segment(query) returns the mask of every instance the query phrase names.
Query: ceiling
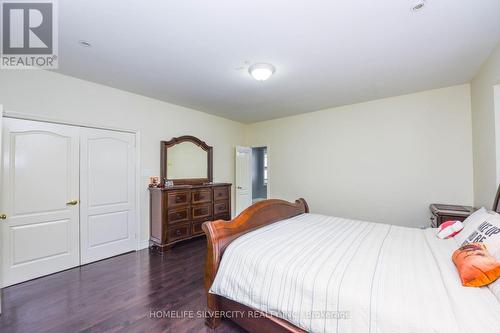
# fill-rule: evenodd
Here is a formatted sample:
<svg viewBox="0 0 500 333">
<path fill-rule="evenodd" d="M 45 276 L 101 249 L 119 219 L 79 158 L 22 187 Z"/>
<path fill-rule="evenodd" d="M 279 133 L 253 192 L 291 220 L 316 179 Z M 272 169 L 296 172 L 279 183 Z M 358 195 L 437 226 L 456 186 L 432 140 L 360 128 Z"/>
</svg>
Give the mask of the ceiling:
<svg viewBox="0 0 500 333">
<path fill-rule="evenodd" d="M 347 104 L 469 82 L 493 49 L 500 41 L 500 0 L 428 0 L 423 10 L 414 13 L 411 9 L 419 0 L 245 0 L 215 0 L 207 1 L 181 0 L 59 0 L 59 72 L 246 123 L 282 117 Z M 275 75 L 265 82 L 254 81 L 247 71 L 248 65 L 256 62 L 268 62 L 276 67 Z M 81 47 L 78 40 L 89 40 L 93 47 Z"/>
</svg>

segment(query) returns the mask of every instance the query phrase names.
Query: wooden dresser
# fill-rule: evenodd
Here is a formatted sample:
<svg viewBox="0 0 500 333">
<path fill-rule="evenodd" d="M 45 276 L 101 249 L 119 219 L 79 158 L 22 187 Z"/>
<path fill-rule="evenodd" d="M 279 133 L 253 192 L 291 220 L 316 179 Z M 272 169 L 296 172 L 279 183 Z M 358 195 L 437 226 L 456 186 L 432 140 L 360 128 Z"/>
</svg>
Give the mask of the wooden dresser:
<svg viewBox="0 0 500 333">
<path fill-rule="evenodd" d="M 204 235 L 201 226 L 203 222 L 222 219 L 223 220 L 231 220 L 231 184 L 227 183 L 210 183 L 212 184 L 192 185 L 177 185 L 172 187 L 158 188 L 150 188 L 150 240 L 153 246 L 159 247 L 162 251 L 167 250 L 174 244 L 187 239 Z"/>
</svg>

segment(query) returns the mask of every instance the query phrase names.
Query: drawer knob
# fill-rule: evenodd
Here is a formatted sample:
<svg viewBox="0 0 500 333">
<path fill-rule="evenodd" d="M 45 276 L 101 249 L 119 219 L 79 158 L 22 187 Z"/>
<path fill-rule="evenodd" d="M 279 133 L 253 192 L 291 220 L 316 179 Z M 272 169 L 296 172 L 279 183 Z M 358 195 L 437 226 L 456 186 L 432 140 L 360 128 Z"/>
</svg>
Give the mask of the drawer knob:
<svg viewBox="0 0 500 333">
<path fill-rule="evenodd" d="M 176 231 L 176 235 L 179 236 L 181 235 L 181 232 L 178 228 Z"/>
</svg>

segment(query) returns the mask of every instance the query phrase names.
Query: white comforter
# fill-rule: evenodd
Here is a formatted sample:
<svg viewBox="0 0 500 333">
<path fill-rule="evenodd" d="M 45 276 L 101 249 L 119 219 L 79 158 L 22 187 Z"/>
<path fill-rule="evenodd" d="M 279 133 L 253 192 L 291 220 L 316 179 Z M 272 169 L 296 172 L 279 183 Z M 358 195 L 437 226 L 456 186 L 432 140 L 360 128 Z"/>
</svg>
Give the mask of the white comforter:
<svg viewBox="0 0 500 333">
<path fill-rule="evenodd" d="M 435 229 L 423 230 L 358 221 L 313 214 L 304 214 L 278 222 L 246 234 L 233 241 L 225 252 L 211 292 L 282 318 L 308 331 L 319 332 L 361 333 L 366 332 L 394 333 L 433 332 L 445 333 L 500 332 L 500 303 L 488 288 L 469 288 L 461 286 L 457 271 L 451 260 L 452 253 L 458 246 L 454 239 L 440 240 L 435 237 Z"/>
</svg>

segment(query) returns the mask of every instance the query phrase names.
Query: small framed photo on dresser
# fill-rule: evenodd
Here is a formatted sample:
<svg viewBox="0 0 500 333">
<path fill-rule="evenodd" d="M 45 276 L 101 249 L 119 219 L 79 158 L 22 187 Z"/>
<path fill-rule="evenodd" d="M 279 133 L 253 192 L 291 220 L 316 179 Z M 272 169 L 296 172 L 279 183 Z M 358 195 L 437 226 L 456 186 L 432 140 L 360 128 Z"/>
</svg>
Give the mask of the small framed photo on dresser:
<svg viewBox="0 0 500 333">
<path fill-rule="evenodd" d="M 150 177 L 149 178 L 149 187 L 154 188 L 154 187 L 158 187 L 159 185 L 159 177 L 157 176 L 152 176 Z"/>
</svg>

